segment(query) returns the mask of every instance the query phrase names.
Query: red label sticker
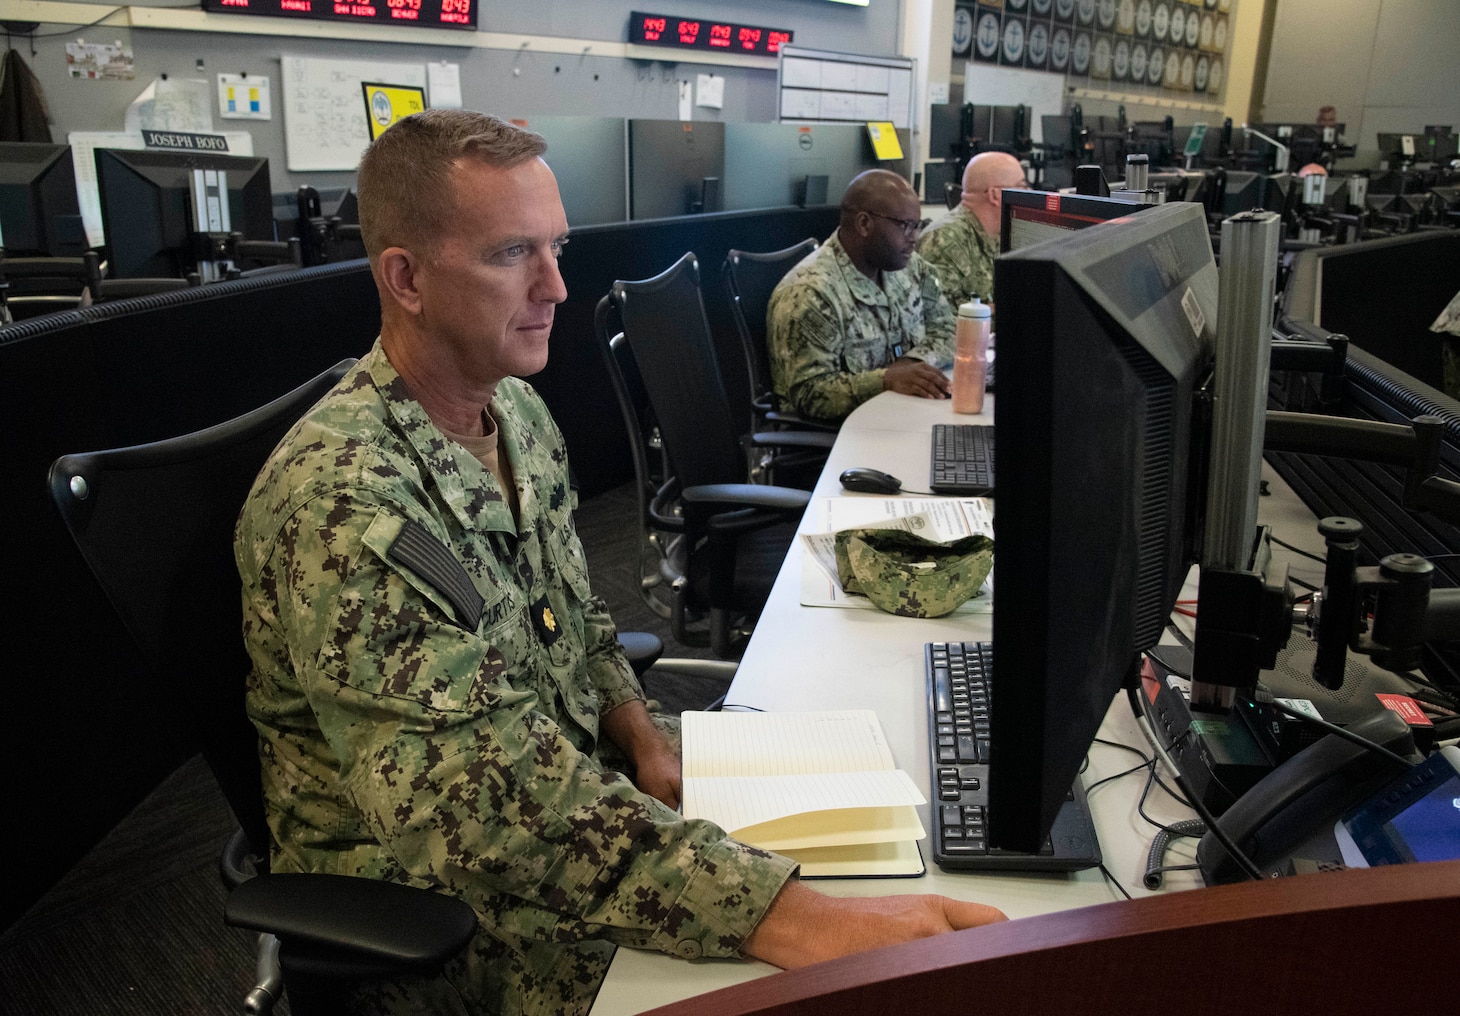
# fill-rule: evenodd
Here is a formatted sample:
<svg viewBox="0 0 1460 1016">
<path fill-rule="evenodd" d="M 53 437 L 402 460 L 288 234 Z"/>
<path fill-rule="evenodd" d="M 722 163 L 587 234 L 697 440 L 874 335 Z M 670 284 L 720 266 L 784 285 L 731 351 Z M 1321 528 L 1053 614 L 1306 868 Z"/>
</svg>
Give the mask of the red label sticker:
<svg viewBox="0 0 1460 1016">
<path fill-rule="evenodd" d="M 1058 212 L 1060 208 L 1060 195 L 1056 192 L 1050 192 L 1045 199 L 1045 207 L 1047 211 L 1054 212 Z"/>
<path fill-rule="evenodd" d="M 1396 694 L 1387 694 L 1381 693 L 1376 696 L 1387 708 L 1397 713 L 1411 726 L 1421 726 L 1428 727 L 1433 725 L 1415 700 L 1407 696 Z"/>
</svg>

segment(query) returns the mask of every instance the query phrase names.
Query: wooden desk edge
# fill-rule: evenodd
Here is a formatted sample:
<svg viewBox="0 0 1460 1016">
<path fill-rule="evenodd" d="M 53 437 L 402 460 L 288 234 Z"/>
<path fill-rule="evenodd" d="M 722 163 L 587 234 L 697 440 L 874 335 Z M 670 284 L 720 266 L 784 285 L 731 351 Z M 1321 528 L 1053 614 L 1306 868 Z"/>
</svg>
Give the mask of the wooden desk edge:
<svg viewBox="0 0 1460 1016">
<path fill-rule="evenodd" d="M 1447 988 L 1431 976 L 1453 963 L 1452 945 L 1444 930 L 1460 910 L 1460 860 L 1319 874 L 1170 894 L 1052 913 L 899 945 L 741 984 L 650 1011 L 649 1016 L 744 1016 L 750 1014 L 886 1013 L 914 1005 L 919 1011 L 981 1011 L 1002 1014 L 1070 1011 L 1224 1013 L 1247 1011 L 1349 1013 L 1432 1011 Z"/>
</svg>

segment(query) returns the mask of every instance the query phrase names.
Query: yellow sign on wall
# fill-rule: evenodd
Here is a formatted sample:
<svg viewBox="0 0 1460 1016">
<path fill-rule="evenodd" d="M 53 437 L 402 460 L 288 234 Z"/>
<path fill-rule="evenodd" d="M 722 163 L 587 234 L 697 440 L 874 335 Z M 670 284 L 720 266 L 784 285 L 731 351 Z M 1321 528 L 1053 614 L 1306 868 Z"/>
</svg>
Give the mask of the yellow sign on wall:
<svg viewBox="0 0 1460 1016">
<path fill-rule="evenodd" d="M 426 107 L 424 88 L 416 86 L 406 86 L 367 82 L 361 82 L 370 134 L 372 141 L 398 120 L 414 113 L 423 111 Z"/>
</svg>

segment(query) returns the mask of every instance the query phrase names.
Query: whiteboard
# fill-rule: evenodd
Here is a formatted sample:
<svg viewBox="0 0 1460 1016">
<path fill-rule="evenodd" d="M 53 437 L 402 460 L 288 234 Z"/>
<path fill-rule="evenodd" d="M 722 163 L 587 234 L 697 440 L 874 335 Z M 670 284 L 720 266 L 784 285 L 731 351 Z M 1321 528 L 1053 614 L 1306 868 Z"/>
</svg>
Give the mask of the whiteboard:
<svg viewBox="0 0 1460 1016">
<path fill-rule="evenodd" d="M 782 47 L 778 67 L 779 117 L 781 121 L 891 121 L 897 128 L 909 128 L 912 123 L 912 85 L 914 62 L 909 58 L 871 56 Z"/>
<path fill-rule="evenodd" d="M 1042 115 L 1062 115 L 1066 80 L 1064 76 L 1040 71 L 1019 69 L 970 61 L 965 65 L 964 102 L 980 105 L 1022 105 L 1030 107 L 1030 123 L 1026 128 L 1033 141 L 1046 141 L 1042 137 Z"/>
<path fill-rule="evenodd" d="M 355 170 L 370 139 L 361 84 L 366 81 L 384 84 L 427 87 L 425 65 L 341 59 L 325 59 L 286 54 L 281 56 L 284 122 L 287 163 L 289 171 Z"/>
</svg>

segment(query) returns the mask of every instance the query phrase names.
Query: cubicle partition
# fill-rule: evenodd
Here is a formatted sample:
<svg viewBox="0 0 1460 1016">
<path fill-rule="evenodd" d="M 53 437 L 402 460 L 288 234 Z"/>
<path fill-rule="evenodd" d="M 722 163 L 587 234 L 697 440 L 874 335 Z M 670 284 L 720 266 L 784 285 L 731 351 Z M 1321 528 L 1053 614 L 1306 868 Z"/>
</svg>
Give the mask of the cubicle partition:
<svg viewBox="0 0 1460 1016">
<path fill-rule="evenodd" d="M 545 160 L 554 172 L 569 225 L 575 229 L 592 224 L 616 223 L 628 220 L 627 148 L 626 121 L 622 119 L 584 116 L 533 116 L 515 122 L 543 136 L 548 146 Z"/>
<path fill-rule="evenodd" d="M 911 146 L 908 130 L 896 131 L 905 156 L 900 160 L 878 161 L 864 124 L 727 123 L 725 127 L 724 184 L 723 189 L 724 209 L 728 211 L 805 204 L 837 204 L 852 178 L 867 169 L 884 168 L 909 177 Z M 805 199 L 806 177 L 820 178 L 821 194 Z"/>
<path fill-rule="evenodd" d="M 184 433 L 223 421 L 276 397 L 344 357 L 362 355 L 380 327 L 377 297 L 363 261 L 104 304 L 25 321 L 0 331 L 0 457 L 7 466 L 0 497 L 6 582 L 0 585 L 0 624 L 7 656 L 0 674 L 7 707 L 6 752 L 12 761 L 0 803 L 12 833 L 4 839 L 4 867 L 26 875 L 14 881 L 0 915 L 0 927 L 9 923 L 181 761 L 197 750 L 186 715 L 155 687 L 48 500 L 46 477 L 51 462 L 63 453 L 129 445 Z"/>
</svg>

